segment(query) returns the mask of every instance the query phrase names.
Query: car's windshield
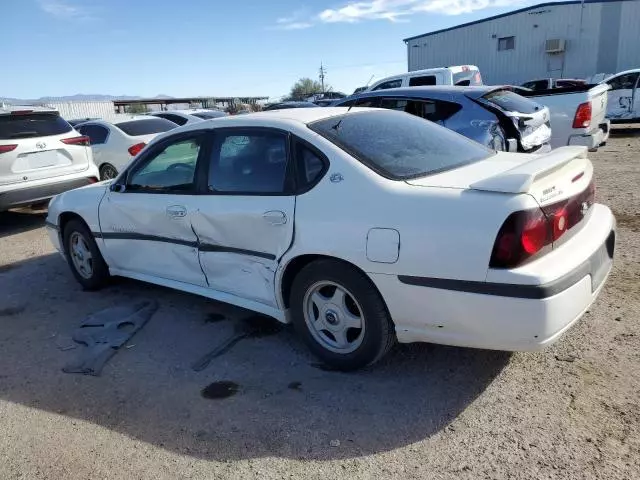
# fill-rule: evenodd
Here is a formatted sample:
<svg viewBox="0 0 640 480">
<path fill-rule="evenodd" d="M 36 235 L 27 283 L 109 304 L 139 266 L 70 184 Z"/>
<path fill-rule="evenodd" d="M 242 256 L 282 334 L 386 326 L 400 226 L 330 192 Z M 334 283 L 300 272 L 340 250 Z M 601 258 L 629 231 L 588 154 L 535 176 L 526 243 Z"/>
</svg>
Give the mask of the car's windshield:
<svg viewBox="0 0 640 480">
<path fill-rule="evenodd" d="M 139 136 L 164 132 L 177 127 L 177 124 L 168 120 L 161 118 L 150 118 L 148 119 L 134 120 L 118 123 L 115 125 L 126 134 L 130 136 Z"/>
<path fill-rule="evenodd" d="M 453 84 L 457 86 L 476 86 L 483 85 L 481 74 L 478 70 L 468 69 L 461 72 L 455 73 L 453 75 Z"/>
<path fill-rule="evenodd" d="M 72 127 L 56 113 L 30 113 L 26 114 L 18 114 L 4 115 L 0 116 L 0 140 L 9 140 L 58 135 L 72 131 Z"/>
<path fill-rule="evenodd" d="M 375 110 L 361 111 L 355 109 L 347 114 L 322 120 L 309 124 L 310 128 L 335 144 L 381 175 L 392 179 L 401 180 L 423 176 L 451 169 L 486 158 L 494 154 L 491 150 L 452 131 L 428 121 L 410 114 L 388 110 L 382 111 Z"/>
</svg>

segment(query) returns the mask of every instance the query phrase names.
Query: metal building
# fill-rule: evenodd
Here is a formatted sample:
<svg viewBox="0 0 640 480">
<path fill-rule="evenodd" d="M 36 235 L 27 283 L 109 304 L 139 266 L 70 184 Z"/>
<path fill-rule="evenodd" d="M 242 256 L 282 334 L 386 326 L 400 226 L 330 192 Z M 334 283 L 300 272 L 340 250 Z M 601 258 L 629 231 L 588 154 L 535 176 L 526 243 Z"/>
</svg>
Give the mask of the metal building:
<svg viewBox="0 0 640 480">
<path fill-rule="evenodd" d="M 480 67 L 485 84 L 520 84 L 526 81 L 541 78 L 586 78 L 598 73 L 614 73 L 628 69 L 640 67 L 640 0 L 575 0 L 541 4 L 453 27 L 404 39 L 407 46 L 409 71 L 443 66 L 472 64 Z"/>
</svg>

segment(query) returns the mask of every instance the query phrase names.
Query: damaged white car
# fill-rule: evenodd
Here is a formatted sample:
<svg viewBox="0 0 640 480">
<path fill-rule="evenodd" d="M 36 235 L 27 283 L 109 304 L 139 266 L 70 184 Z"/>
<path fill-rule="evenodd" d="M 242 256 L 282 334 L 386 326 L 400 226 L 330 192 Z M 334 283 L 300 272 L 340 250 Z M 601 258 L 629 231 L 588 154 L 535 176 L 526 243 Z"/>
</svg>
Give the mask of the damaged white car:
<svg viewBox="0 0 640 480">
<path fill-rule="evenodd" d="M 63 253 L 76 278 L 87 290 L 104 286 L 110 275 L 120 275 L 185 291 L 248 308 L 294 325 L 316 355 L 332 367 L 347 370 L 369 365 L 383 356 L 395 342 L 423 342 L 506 350 L 537 350 L 555 341 L 581 316 L 598 295 L 611 268 L 615 242 L 615 220 L 608 207 L 594 202 L 593 168 L 583 147 L 565 147 L 543 155 L 494 152 L 449 130 L 409 114 L 387 110 L 328 108 L 286 110 L 231 117 L 181 127 L 154 139 L 115 180 L 60 194 L 50 204 L 47 225 L 52 242 Z"/>
</svg>

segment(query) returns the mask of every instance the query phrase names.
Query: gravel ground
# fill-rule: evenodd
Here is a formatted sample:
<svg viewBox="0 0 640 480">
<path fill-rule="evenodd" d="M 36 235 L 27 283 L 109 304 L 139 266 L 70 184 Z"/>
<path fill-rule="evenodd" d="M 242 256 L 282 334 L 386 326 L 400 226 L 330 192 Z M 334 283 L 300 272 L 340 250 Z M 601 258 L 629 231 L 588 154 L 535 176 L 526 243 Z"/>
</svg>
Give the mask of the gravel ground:
<svg viewBox="0 0 640 480">
<path fill-rule="evenodd" d="M 189 365 L 228 336 L 246 313 L 194 296 L 126 280 L 98 293 L 82 292 L 59 256 L 53 252 L 43 227 L 43 213 L 0 213 L 0 414 L 0 478 L 53 479 L 309 478 L 532 479 L 640 479 L 640 155 L 640 131 L 620 130 L 607 147 L 592 156 L 596 170 L 599 201 L 610 205 L 617 215 L 619 228 L 616 264 L 607 284 L 589 313 L 558 343 L 544 352 L 515 354 L 429 345 L 399 346 L 381 363 L 369 370 L 351 374 L 322 371 L 289 329 L 264 331 L 262 336 L 241 341 L 202 372 L 194 372 Z M 158 299 L 161 308 L 145 327 L 106 366 L 101 377 L 70 375 L 60 371 L 80 350 L 63 350 L 73 329 L 88 314 L 113 305 L 144 299 Z M 202 389 L 217 381 L 235 381 L 238 392 L 224 399 L 203 398 Z"/>
</svg>

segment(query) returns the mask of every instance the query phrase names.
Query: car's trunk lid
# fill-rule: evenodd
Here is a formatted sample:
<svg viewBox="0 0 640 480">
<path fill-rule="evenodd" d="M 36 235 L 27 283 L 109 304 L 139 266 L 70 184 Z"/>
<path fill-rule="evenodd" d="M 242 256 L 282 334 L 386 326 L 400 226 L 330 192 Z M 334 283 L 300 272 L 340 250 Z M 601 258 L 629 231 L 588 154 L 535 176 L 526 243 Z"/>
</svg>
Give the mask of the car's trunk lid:
<svg viewBox="0 0 640 480">
<path fill-rule="evenodd" d="M 543 207 L 574 196 L 588 188 L 593 176 L 593 167 L 586 154 L 586 147 L 569 146 L 559 148 L 547 154 L 526 154 L 498 153 L 484 160 L 467 165 L 435 175 L 408 180 L 408 184 L 416 186 L 467 189 L 508 194 L 529 194 Z"/>
</svg>

